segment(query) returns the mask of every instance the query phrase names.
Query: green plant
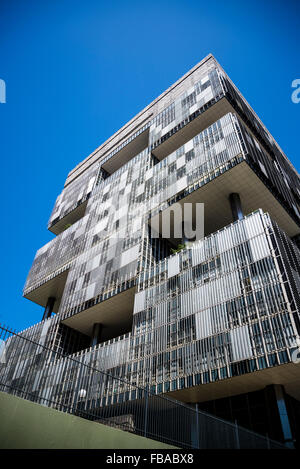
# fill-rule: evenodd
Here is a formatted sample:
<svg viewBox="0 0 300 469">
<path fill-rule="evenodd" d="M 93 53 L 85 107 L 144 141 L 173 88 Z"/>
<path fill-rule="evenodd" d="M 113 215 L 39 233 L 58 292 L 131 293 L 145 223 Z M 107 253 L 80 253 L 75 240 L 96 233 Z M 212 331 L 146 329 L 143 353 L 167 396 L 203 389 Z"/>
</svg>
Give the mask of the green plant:
<svg viewBox="0 0 300 469">
<path fill-rule="evenodd" d="M 174 254 L 179 252 L 184 249 L 185 249 L 186 245 L 187 244 L 178 244 L 176 249 L 171 248 L 171 253 Z"/>
</svg>

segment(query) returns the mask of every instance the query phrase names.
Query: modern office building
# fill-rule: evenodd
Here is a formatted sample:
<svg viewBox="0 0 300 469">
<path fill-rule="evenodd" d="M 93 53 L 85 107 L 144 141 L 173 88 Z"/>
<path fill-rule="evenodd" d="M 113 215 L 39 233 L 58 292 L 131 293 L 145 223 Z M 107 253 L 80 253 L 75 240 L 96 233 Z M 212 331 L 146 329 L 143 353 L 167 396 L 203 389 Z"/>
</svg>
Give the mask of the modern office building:
<svg viewBox="0 0 300 469">
<path fill-rule="evenodd" d="M 300 182 L 299 175 L 268 131 L 213 56 L 209 55 L 162 94 L 70 172 L 50 217 L 48 229 L 57 236 L 38 250 L 24 288 L 24 297 L 45 308 L 41 322 L 22 332 L 25 336 L 71 356 L 75 356 L 129 382 L 150 389 L 152 393 L 168 395 L 189 404 L 291 445 L 299 436 L 300 408 L 300 367 L 297 363 L 297 348 L 300 343 L 300 252 L 298 248 L 300 231 Z M 178 234 L 177 218 L 171 215 L 169 237 L 163 231 L 163 219 L 188 204 L 204 206 L 203 238 L 192 241 Z M 56 371 L 58 378 L 48 377 L 45 362 L 37 360 L 36 366 L 40 373 L 39 388 L 50 398 L 71 401 L 76 391 L 76 370 Z M 83 406 L 116 406 L 125 398 L 121 384 L 119 389 L 88 387 L 83 396 Z M 26 382 L 26 359 L 21 349 L 10 356 L 11 370 L 7 379 L 15 386 L 22 384 L 34 394 L 37 390 L 36 381 Z M 125 397 L 134 401 L 137 397 L 133 392 Z M 194 209 L 191 222 L 197 223 Z"/>
</svg>

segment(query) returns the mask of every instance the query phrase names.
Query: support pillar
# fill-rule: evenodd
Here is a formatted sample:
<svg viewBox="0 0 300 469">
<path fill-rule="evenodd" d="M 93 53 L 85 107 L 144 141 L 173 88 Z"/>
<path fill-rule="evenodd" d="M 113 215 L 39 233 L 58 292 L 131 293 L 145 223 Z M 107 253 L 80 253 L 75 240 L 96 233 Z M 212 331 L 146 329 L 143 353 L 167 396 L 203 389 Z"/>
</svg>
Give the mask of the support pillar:
<svg viewBox="0 0 300 469">
<path fill-rule="evenodd" d="M 294 448 L 292 433 L 289 418 L 287 411 L 285 400 L 284 387 L 275 383 L 274 388 L 276 399 L 277 406 L 280 420 L 282 432 L 283 434 L 285 447 L 286 446 L 290 448 Z"/>
<path fill-rule="evenodd" d="M 47 303 L 44 312 L 42 320 L 48 319 L 51 315 L 53 311 L 54 304 L 56 300 L 57 299 L 53 297 L 49 297 L 47 301 Z"/>
<path fill-rule="evenodd" d="M 102 324 L 100 323 L 94 323 L 92 333 L 91 343 L 91 347 L 95 346 L 96 344 L 100 343 L 102 327 Z"/>
<path fill-rule="evenodd" d="M 229 197 L 233 219 L 233 221 L 242 220 L 244 216 L 243 215 L 242 207 L 240 197 L 238 193 L 231 193 Z"/>
<path fill-rule="evenodd" d="M 275 440 L 279 441 L 283 441 L 285 445 L 289 448 L 294 448 L 293 436 L 292 433 L 289 416 L 287 410 L 286 403 L 286 399 L 285 395 L 284 386 L 277 384 L 267 385 L 264 390 L 265 394 L 265 398 L 266 408 L 268 419 L 268 436 Z"/>
</svg>

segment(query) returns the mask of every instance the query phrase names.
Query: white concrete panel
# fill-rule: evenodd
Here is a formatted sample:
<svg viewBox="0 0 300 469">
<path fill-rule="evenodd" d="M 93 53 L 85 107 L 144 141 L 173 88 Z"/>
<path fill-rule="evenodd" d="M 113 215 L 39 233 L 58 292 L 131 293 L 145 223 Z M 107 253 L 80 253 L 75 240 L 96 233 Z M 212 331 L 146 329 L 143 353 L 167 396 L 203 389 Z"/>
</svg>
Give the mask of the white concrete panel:
<svg viewBox="0 0 300 469">
<path fill-rule="evenodd" d="M 178 169 L 185 165 L 185 155 L 184 155 L 180 157 L 179 157 L 176 162 L 176 165 L 177 169 Z"/>
<path fill-rule="evenodd" d="M 169 258 L 168 259 L 168 278 L 170 278 L 178 274 L 179 272 L 179 257 L 180 256 L 176 255 Z"/>
<path fill-rule="evenodd" d="M 94 295 L 96 283 L 94 283 L 90 285 L 86 288 L 85 297 L 85 301 L 94 297 Z"/>
<path fill-rule="evenodd" d="M 230 333 L 232 346 L 233 358 L 234 362 L 235 361 L 243 360 L 249 358 L 253 355 L 250 339 L 249 331 L 248 326 L 243 326 L 238 328 L 231 330 Z"/>
<path fill-rule="evenodd" d="M 122 253 L 121 258 L 120 268 L 132 262 L 138 258 L 139 254 L 139 246 L 138 244 L 127 250 Z"/>
<path fill-rule="evenodd" d="M 135 294 L 134 307 L 134 314 L 144 310 L 145 308 L 145 292 L 144 290 Z"/>
<path fill-rule="evenodd" d="M 205 309 L 207 310 L 201 311 L 195 315 L 196 335 L 196 340 L 201 339 L 209 336 L 212 334 L 212 330 L 211 317 L 210 309 Z"/>
</svg>

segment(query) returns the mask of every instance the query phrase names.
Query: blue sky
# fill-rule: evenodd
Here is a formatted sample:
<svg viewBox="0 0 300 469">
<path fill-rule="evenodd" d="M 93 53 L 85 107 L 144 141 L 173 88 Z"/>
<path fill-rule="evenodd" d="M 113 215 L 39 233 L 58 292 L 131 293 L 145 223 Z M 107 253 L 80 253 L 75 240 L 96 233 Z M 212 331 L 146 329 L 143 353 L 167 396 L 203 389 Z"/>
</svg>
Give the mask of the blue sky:
<svg viewBox="0 0 300 469">
<path fill-rule="evenodd" d="M 300 52 L 299 47 L 300 5 L 293 1 L 190 1 L 147 1 L 42 0 L 2 0 L 0 4 L 0 78 L 6 81 L 8 102 L 0 105 L 0 145 L 2 172 L 2 227 L 1 231 L 2 265 L 0 322 L 21 330 L 42 319 L 42 308 L 21 297 L 22 290 L 36 250 L 54 237 L 47 229 L 47 222 L 56 198 L 61 191 L 68 172 L 138 112 L 210 52 L 214 54 L 278 142 L 296 168 L 300 169 L 299 139 L 300 105 L 291 101 L 291 82 L 300 76 Z"/>
</svg>

